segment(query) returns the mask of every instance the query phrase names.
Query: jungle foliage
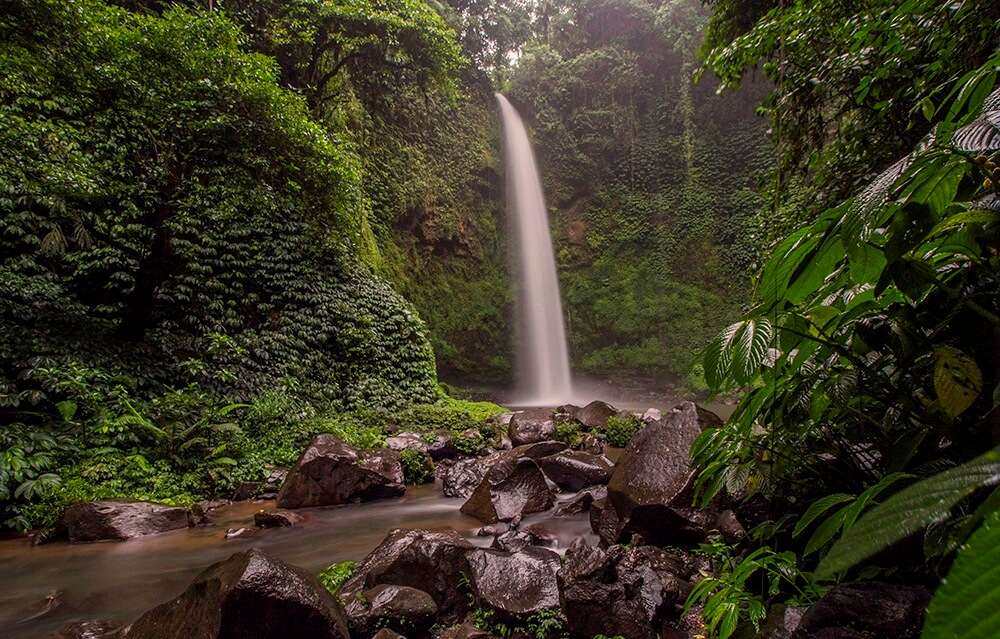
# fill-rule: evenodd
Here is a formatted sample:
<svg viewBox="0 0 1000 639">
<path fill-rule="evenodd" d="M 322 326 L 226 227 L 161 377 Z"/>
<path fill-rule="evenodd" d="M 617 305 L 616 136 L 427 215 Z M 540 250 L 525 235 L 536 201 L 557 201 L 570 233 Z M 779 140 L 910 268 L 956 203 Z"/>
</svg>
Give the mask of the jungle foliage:
<svg viewBox="0 0 1000 639">
<path fill-rule="evenodd" d="M 924 637 L 989 636 L 997 632 L 995 616 L 980 614 L 1000 598 L 991 554 L 954 553 L 966 543 L 978 548 L 995 534 L 998 426 L 997 338 L 1000 333 L 998 184 L 1000 180 L 1000 65 L 995 8 L 975 3 L 910 3 L 831 3 L 855 16 L 846 24 L 809 14 L 804 3 L 783 3 L 734 35 L 735 3 L 719 3 L 712 27 L 715 39 L 705 58 L 728 81 L 765 59 L 768 73 L 822 72 L 823 82 L 778 84 L 765 104 L 774 119 L 784 171 L 795 165 L 811 182 L 825 210 L 801 205 L 790 186 L 773 191 L 779 205 L 797 217 L 776 219 L 778 238 L 756 280 L 753 306 L 743 320 L 729 326 L 711 341 L 702 356 L 706 381 L 716 390 L 740 389 L 745 393 L 732 417 L 722 426 L 706 430 L 692 449 L 701 504 L 723 493 L 768 505 L 744 545 L 731 551 L 735 583 L 717 579 L 697 588 L 688 605 L 701 602 L 719 611 L 714 633 L 727 638 L 741 625 L 759 625 L 767 603 L 812 600 L 834 579 L 936 583 L 945 578 L 928 615 Z M 801 574 L 814 592 L 746 575 L 764 574 L 779 555 L 786 575 Z M 819 138 L 798 127 L 805 119 L 836 114 Z M 892 163 L 883 156 L 908 144 Z"/>
</svg>

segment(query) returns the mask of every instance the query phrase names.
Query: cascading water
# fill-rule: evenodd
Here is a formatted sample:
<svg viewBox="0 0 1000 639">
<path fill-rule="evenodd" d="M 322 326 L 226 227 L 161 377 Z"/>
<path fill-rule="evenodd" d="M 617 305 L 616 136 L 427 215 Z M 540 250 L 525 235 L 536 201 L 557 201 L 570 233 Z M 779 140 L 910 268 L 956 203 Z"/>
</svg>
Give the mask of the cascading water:
<svg viewBox="0 0 1000 639">
<path fill-rule="evenodd" d="M 498 93 L 496 97 L 500 108 L 503 129 L 507 190 L 507 204 L 513 243 L 511 258 L 519 275 L 517 364 L 518 370 L 518 396 L 513 403 L 524 405 L 556 405 L 570 400 L 573 396 L 572 383 L 559 288 L 546 206 L 533 152 L 527 132 L 517 111 L 505 97 Z"/>
</svg>

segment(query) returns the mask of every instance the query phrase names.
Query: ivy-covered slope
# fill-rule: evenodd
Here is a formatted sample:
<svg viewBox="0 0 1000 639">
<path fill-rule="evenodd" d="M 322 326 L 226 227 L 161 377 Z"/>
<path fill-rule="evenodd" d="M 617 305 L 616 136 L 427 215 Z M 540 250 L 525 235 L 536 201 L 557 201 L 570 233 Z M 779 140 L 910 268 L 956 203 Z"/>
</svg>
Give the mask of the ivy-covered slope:
<svg viewBox="0 0 1000 639">
<path fill-rule="evenodd" d="M 246 51 L 244 34 L 223 14 L 172 8 L 161 15 L 129 12 L 94 0 L 75 2 L 9 2 L 0 23 L 0 135 L 5 151 L 0 162 L 0 235 L 4 247 L 0 272 L 0 365 L 9 391 L 31 390 L 30 370 L 51 361 L 73 361 L 135 376 L 145 386 L 199 384 L 241 398 L 289 381 L 304 394 L 345 405 L 392 405 L 435 398 L 433 355 L 423 325 L 412 308 L 357 256 L 370 254 L 369 205 L 362 184 L 362 163 L 353 145 L 315 124 L 302 98 L 279 86 L 274 61 Z"/>
</svg>

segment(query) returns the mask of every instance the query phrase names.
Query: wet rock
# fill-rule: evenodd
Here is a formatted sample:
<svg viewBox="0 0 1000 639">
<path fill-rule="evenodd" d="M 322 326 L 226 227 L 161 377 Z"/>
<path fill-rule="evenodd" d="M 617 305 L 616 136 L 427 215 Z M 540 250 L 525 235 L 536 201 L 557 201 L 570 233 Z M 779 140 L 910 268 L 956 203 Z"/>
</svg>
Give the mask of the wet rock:
<svg viewBox="0 0 1000 639">
<path fill-rule="evenodd" d="M 545 474 L 549 478 L 561 488 L 568 491 L 578 491 L 587 487 L 599 484 L 606 484 L 609 480 L 613 466 L 608 459 L 580 451 L 562 451 L 555 454 L 536 460 L 539 466 Z"/>
<path fill-rule="evenodd" d="M 499 522 L 478 528 L 475 534 L 478 536 L 495 536 L 504 534 L 510 530 L 509 524 L 502 522 Z"/>
<path fill-rule="evenodd" d="M 608 485 L 608 505 L 615 513 L 601 513 L 595 530 L 607 544 L 630 539 L 633 534 L 640 534 L 650 543 L 662 544 L 695 542 L 703 539 L 714 522 L 714 517 L 688 508 L 695 472 L 689 462 L 690 446 L 705 427 L 722 423 L 718 417 L 690 402 L 684 402 L 669 411 L 660 421 L 649 424 L 635 435 L 615 467 Z"/>
<path fill-rule="evenodd" d="M 308 573 L 255 549 L 236 554 L 211 566 L 196 577 L 187 590 L 175 599 L 149 610 L 130 626 L 127 635 L 128 639 L 174 639 L 242 637 L 271 638 L 349 639 L 346 617 L 340 603 Z"/>
<path fill-rule="evenodd" d="M 196 523 L 190 509 L 180 507 L 137 501 L 96 501 L 76 503 L 67 508 L 63 515 L 61 523 L 66 529 L 70 542 L 86 542 L 108 540 L 127 540 L 137 537 L 190 527 Z"/>
<path fill-rule="evenodd" d="M 275 467 L 271 469 L 263 484 L 262 488 L 269 492 L 275 492 L 279 490 L 288 473 L 288 469 L 286 468 Z"/>
<path fill-rule="evenodd" d="M 522 550 L 531 546 L 546 547 L 551 547 L 557 545 L 557 538 L 550 534 L 544 531 L 536 531 L 529 528 L 522 530 L 510 530 L 496 536 L 491 545 L 492 549 L 508 552 L 517 552 Z"/>
<path fill-rule="evenodd" d="M 454 531 L 438 532 L 395 528 L 365 559 L 356 566 L 354 574 L 341 588 L 340 599 L 348 603 L 366 590 L 381 584 L 407 586 L 425 591 L 434 600 L 439 610 L 438 620 L 444 623 L 455 623 L 461 620 L 468 608 L 467 598 L 461 589 L 462 575 L 468 574 L 469 566 L 465 555 L 474 547 Z"/>
<path fill-rule="evenodd" d="M 240 527 L 236 528 L 227 528 L 223 536 L 224 539 L 228 540 L 245 538 L 254 536 L 257 532 L 256 529 L 248 527 Z"/>
<path fill-rule="evenodd" d="M 806 609 L 805 607 L 786 606 L 782 604 L 775 604 L 770 609 L 760 633 L 761 639 L 790 639 L 800 623 Z"/>
<path fill-rule="evenodd" d="M 734 543 L 742 540 L 746 533 L 744 528 L 734 511 L 727 509 L 720 512 L 715 518 L 714 526 L 722 535 L 727 542 Z"/>
<path fill-rule="evenodd" d="M 609 505 L 607 498 L 602 499 L 595 499 L 591 504 L 589 518 L 591 528 L 598 536 L 604 545 L 611 545 L 617 542 L 621 528 L 621 523 L 614 508 Z"/>
<path fill-rule="evenodd" d="M 285 510 L 274 510 L 270 511 L 260 511 L 254 514 L 254 522 L 257 527 L 262 528 L 289 527 L 299 524 L 303 520 L 302 516 L 293 512 Z"/>
<path fill-rule="evenodd" d="M 556 407 L 553 411 L 553 417 L 560 415 L 570 418 L 575 418 L 576 414 L 581 410 L 581 407 L 571 404 L 566 404 Z"/>
<path fill-rule="evenodd" d="M 405 586 L 381 584 L 364 591 L 363 597 L 355 597 L 345 605 L 351 631 L 357 636 L 366 636 L 374 632 L 379 628 L 386 628 L 399 632 L 409 631 L 421 636 L 433 623 L 438 608 L 431 596 L 422 590 Z"/>
<path fill-rule="evenodd" d="M 567 448 L 567 445 L 561 442 L 552 440 L 547 440 L 516 447 L 504 453 L 504 458 L 513 459 L 524 457 L 536 460 L 554 454 Z"/>
<path fill-rule="evenodd" d="M 805 612 L 790 639 L 872 639 L 890 637 L 897 639 L 915 639 L 919 637 L 930 596 L 928 589 L 918 586 L 905 586 L 873 582 L 864 582 L 833 587 L 814 605 Z"/>
<path fill-rule="evenodd" d="M 458 497 L 467 498 L 481 482 L 490 466 L 501 457 L 498 453 L 482 458 L 471 458 L 458 461 L 447 468 L 442 477 L 442 490 L 444 495 L 448 497 Z"/>
<path fill-rule="evenodd" d="M 497 462 L 490 467 L 480 483 L 460 509 L 462 513 L 478 518 L 485 523 L 493 523 L 499 521 L 509 521 L 527 514 L 544 511 L 553 505 L 555 498 L 536 462 L 528 458 L 512 459 L 508 458 Z"/>
<path fill-rule="evenodd" d="M 205 500 L 193 505 L 191 509 L 193 519 L 196 525 L 200 526 L 209 524 L 216 511 L 220 508 L 231 504 L 231 500 Z"/>
<path fill-rule="evenodd" d="M 452 459 L 458 456 L 459 452 L 451 435 L 447 433 L 437 433 L 433 441 L 427 447 L 426 453 L 436 462 L 445 459 Z"/>
<path fill-rule="evenodd" d="M 428 444 L 425 442 L 420 434 L 413 432 L 400 432 L 386 439 L 386 447 L 395 451 L 400 451 L 409 449 L 424 453 L 428 453 Z"/>
<path fill-rule="evenodd" d="M 659 409 L 653 408 L 648 408 L 642 415 L 640 419 L 644 424 L 648 424 L 662 420 L 662 413 Z"/>
<path fill-rule="evenodd" d="M 601 634 L 609 636 L 619 635 L 627 639 L 654 639 L 665 623 L 676 620 L 676 612 L 687 596 L 700 564 L 685 553 L 646 546 L 629 548 L 614 546 L 606 550 L 586 545 L 578 541 L 567 551 L 566 560 L 557 576 L 562 608 L 567 618 L 568 628 L 574 635 L 590 637 Z"/>
<path fill-rule="evenodd" d="M 481 630 L 470 624 L 463 624 L 450 627 L 445 630 L 439 635 L 439 639 L 497 639 L 494 635 Z"/>
<path fill-rule="evenodd" d="M 602 430 L 606 427 L 608 418 L 618 413 L 618 410 L 609 404 L 600 400 L 596 400 L 591 402 L 577 412 L 575 418 L 579 421 L 586 427 L 593 430 Z"/>
<path fill-rule="evenodd" d="M 514 415 L 508 425 L 507 434 L 514 447 L 530 444 L 553 439 L 555 434 L 555 422 L 545 413 L 540 414 L 535 411 L 526 411 Z"/>
<path fill-rule="evenodd" d="M 257 496 L 261 489 L 261 482 L 251 481 L 245 481 L 240 483 L 234 491 L 231 497 L 231 501 L 245 501 L 250 500 Z"/>
<path fill-rule="evenodd" d="M 703 616 L 702 608 L 700 606 L 692 608 L 687 614 L 681 615 L 679 619 L 665 623 L 660 635 L 660 639 L 704 639 L 707 635 L 706 625 Z"/>
<path fill-rule="evenodd" d="M 553 515 L 555 517 L 567 517 L 589 511 L 593 503 L 598 500 L 605 500 L 607 496 L 607 490 L 606 486 L 592 486 L 579 492 L 570 499 L 557 505 Z"/>
<path fill-rule="evenodd" d="M 123 628 L 121 624 L 106 620 L 87 620 L 68 623 L 51 635 L 49 639 L 117 639 L 122 637 Z"/>
<path fill-rule="evenodd" d="M 606 444 L 602 439 L 591 433 L 583 433 L 574 447 L 575 449 L 595 455 L 604 455 L 606 451 Z"/>
<path fill-rule="evenodd" d="M 399 453 L 385 449 L 374 451 L 359 451 L 332 435 L 322 434 L 314 438 L 285 479 L 277 498 L 278 506 L 282 508 L 295 508 L 332 505 L 401 496 L 405 491 Z"/>
<path fill-rule="evenodd" d="M 372 636 L 372 639 L 405 639 L 405 637 L 387 628 L 382 628 L 376 633 Z"/>
<path fill-rule="evenodd" d="M 559 607 L 559 595 L 556 574 L 560 566 L 560 558 L 557 553 L 543 548 L 529 547 L 514 553 L 485 549 L 470 552 L 468 558 L 470 567 L 469 582 L 474 596 L 480 604 L 510 616 L 526 616 L 543 609 Z"/>
</svg>

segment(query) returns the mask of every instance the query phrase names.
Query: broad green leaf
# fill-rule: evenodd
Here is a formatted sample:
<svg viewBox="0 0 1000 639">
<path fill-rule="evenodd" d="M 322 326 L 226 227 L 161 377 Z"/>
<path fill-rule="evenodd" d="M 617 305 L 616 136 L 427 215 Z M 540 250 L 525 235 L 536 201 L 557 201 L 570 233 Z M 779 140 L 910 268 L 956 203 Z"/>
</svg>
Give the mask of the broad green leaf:
<svg viewBox="0 0 1000 639">
<path fill-rule="evenodd" d="M 947 155 L 930 158 L 926 161 L 917 161 L 909 172 L 907 185 L 904 190 L 904 197 L 908 203 L 926 204 L 934 215 L 941 215 L 945 209 L 955 198 L 959 184 L 967 169 L 969 164 L 964 157 L 957 155 Z"/>
<path fill-rule="evenodd" d="M 804 555 L 808 556 L 816 552 L 821 549 L 834 538 L 838 531 L 843 527 L 846 515 L 850 506 L 844 506 L 825 520 L 814 532 L 808 541 L 804 550 Z"/>
<path fill-rule="evenodd" d="M 920 260 L 909 258 L 903 258 L 890 264 L 888 270 L 893 282 L 899 290 L 912 300 L 919 301 L 931 285 L 936 282 L 935 272 L 928 264 Z"/>
<path fill-rule="evenodd" d="M 982 391 L 982 373 L 973 359 L 961 351 L 951 346 L 942 346 L 935 349 L 934 386 L 940 405 L 951 417 L 956 417 L 969 408 Z"/>
<path fill-rule="evenodd" d="M 854 495 L 843 493 L 836 493 L 821 498 L 812 503 L 796 524 L 793 530 L 793 537 L 797 537 L 818 517 L 834 506 L 854 499 Z"/>
<path fill-rule="evenodd" d="M 929 606 L 925 625 L 921 637 L 925 639 L 994 639 L 1000 635 L 1000 512 L 994 512 L 970 538 L 960 551 L 949 573 L 942 581 Z"/>
<path fill-rule="evenodd" d="M 737 381 L 741 383 L 747 383 L 756 375 L 767 354 L 773 333 L 772 324 L 765 318 L 746 320 L 743 330 L 739 332 L 733 360 L 734 374 Z"/>
<path fill-rule="evenodd" d="M 801 302 L 818 289 L 845 255 L 844 247 L 839 238 L 834 237 L 827 240 L 808 261 L 803 264 L 803 268 L 798 272 L 790 282 L 784 296 L 789 301 L 793 303 Z"/>
<path fill-rule="evenodd" d="M 886 264 L 885 256 L 880 249 L 865 242 L 855 244 L 848 244 L 847 249 L 851 278 L 856 284 L 875 283 L 878 279 Z"/>
<path fill-rule="evenodd" d="M 869 511 L 836 542 L 817 568 L 815 575 L 818 580 L 828 580 L 934 522 L 945 518 L 953 507 L 976 490 L 1000 482 L 1000 450 L 995 449 L 967 463 L 940 473 L 909 486 Z"/>
<path fill-rule="evenodd" d="M 1000 222 L 1000 212 L 982 209 L 977 209 L 963 212 L 947 217 L 936 225 L 928 234 L 928 238 L 932 238 L 963 225 L 986 224 L 996 223 Z"/>
</svg>

